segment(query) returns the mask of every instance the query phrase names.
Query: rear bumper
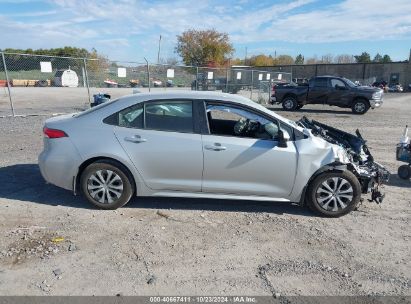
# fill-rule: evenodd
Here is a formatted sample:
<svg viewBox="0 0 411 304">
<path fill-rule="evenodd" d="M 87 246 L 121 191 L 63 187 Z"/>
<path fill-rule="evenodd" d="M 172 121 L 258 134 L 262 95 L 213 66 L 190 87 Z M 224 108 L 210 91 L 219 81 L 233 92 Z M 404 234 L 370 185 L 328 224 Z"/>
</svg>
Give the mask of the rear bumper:
<svg viewBox="0 0 411 304">
<path fill-rule="evenodd" d="M 73 180 L 77 173 L 79 166 L 81 163 L 81 158 L 74 146 L 68 138 L 49 139 L 45 137 L 44 142 L 44 149 L 40 154 L 38 158 L 39 168 L 44 179 L 49 183 L 68 190 L 73 190 Z"/>
</svg>

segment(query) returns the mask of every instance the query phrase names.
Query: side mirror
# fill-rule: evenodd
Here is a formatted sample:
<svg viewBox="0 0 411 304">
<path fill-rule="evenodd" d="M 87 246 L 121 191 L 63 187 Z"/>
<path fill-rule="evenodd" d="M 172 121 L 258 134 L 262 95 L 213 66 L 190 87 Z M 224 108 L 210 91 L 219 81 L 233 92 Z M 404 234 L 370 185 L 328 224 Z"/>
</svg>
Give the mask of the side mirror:
<svg viewBox="0 0 411 304">
<path fill-rule="evenodd" d="M 290 139 L 290 137 L 289 133 L 285 130 L 279 130 L 278 133 L 278 142 L 279 142 L 278 146 L 284 148 L 288 147 L 287 143 Z"/>
</svg>

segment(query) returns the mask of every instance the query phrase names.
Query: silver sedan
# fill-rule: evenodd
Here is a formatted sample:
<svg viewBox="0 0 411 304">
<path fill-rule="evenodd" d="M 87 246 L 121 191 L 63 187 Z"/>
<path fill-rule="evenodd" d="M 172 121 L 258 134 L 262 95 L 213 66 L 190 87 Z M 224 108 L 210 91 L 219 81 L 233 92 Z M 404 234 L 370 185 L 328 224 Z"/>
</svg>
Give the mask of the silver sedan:
<svg viewBox="0 0 411 304">
<path fill-rule="evenodd" d="M 297 123 L 286 119 L 248 99 L 236 95 L 204 92 L 168 92 L 126 96 L 79 113 L 56 117 L 46 120 L 44 128 L 44 149 L 39 156 L 39 165 L 43 176 L 47 182 L 74 192 L 80 191 L 93 204 L 104 209 L 113 209 L 123 206 L 134 196 L 153 196 L 284 201 L 306 204 L 313 210 L 325 216 L 340 216 L 353 210 L 360 200 L 361 193 L 372 192 L 374 196 L 382 195 L 377 189 L 382 168 L 362 153 L 330 139 L 334 134 L 325 126 L 311 125 L 305 121 Z"/>
</svg>

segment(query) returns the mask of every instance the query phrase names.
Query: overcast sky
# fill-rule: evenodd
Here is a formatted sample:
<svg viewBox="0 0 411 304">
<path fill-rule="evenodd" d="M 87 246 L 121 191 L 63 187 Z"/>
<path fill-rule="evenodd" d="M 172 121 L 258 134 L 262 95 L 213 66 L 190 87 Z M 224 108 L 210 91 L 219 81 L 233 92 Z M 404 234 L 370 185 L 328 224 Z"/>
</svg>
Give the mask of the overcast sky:
<svg viewBox="0 0 411 304">
<path fill-rule="evenodd" d="M 16 0 L 0 0 L 0 48 L 47 48 L 67 46 L 83 47 L 89 49 L 93 47 L 111 59 L 135 61 L 142 61 L 144 56 L 151 61 L 156 61 L 159 35 L 162 35 L 161 58 L 176 57 L 174 51 L 176 35 L 189 28 L 202 29 L 214 28 L 228 33 L 236 50 L 234 57 L 244 58 L 246 46 L 248 50 L 248 56 L 262 53 L 274 55 L 285 54 L 296 55 L 301 53 L 307 58 L 315 55 L 320 56 L 324 54 L 357 54 L 367 50 L 373 57 L 377 52 L 389 54 L 395 61 L 408 59 L 411 42 L 411 0 L 352 0 L 336 1 L 302 0 L 288 1 L 206 0 L 188 1 L 184 0 L 170 1 L 106 0 L 44 0 L 38 1 Z"/>
</svg>

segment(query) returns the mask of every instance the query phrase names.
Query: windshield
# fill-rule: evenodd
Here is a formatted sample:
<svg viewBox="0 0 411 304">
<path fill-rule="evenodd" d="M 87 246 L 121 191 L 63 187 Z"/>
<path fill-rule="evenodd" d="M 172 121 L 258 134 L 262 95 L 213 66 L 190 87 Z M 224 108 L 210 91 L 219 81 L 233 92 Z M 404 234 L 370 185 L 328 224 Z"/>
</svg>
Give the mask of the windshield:
<svg viewBox="0 0 411 304">
<path fill-rule="evenodd" d="M 353 82 L 350 80 L 346 78 L 343 78 L 348 85 L 348 86 L 353 87 L 357 87 L 357 85 Z"/>
</svg>

